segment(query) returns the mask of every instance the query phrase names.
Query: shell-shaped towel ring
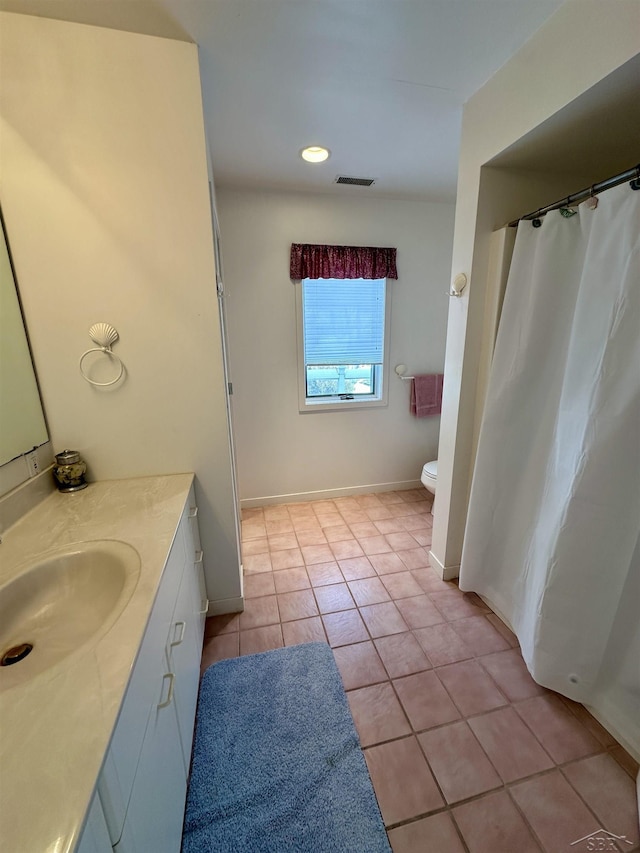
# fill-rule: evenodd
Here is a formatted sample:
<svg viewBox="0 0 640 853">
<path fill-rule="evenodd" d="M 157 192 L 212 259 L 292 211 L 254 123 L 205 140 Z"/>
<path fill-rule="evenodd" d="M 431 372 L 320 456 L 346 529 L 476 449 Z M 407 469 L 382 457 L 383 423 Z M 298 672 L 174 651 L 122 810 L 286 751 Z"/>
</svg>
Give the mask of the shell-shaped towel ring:
<svg viewBox="0 0 640 853">
<path fill-rule="evenodd" d="M 103 347 L 110 350 L 113 343 L 117 341 L 119 337 L 117 330 L 112 325 L 103 322 L 92 325 L 89 330 L 89 336 L 99 347 Z"/>
<path fill-rule="evenodd" d="M 82 376 L 86 381 L 95 386 L 103 387 L 112 385 L 119 381 L 123 374 L 124 370 L 124 365 L 119 357 L 112 352 L 112 345 L 118 340 L 119 336 L 118 332 L 112 325 L 103 322 L 92 325 L 89 330 L 89 335 L 92 340 L 97 346 L 85 351 L 80 358 L 79 363 L 80 372 Z M 107 382 L 97 382 L 88 377 L 83 368 L 83 361 L 89 354 L 94 352 L 103 352 L 110 358 L 116 360 L 119 366 L 119 371 L 117 375 L 114 379 Z"/>
</svg>

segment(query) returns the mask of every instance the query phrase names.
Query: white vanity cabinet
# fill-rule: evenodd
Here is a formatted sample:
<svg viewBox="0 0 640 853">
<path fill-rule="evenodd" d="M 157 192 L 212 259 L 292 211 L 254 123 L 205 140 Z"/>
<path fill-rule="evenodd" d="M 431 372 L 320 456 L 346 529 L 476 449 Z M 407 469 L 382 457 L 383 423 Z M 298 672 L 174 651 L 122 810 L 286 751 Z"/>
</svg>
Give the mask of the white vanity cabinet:
<svg viewBox="0 0 640 853">
<path fill-rule="evenodd" d="M 98 783 L 98 792 L 89 815 L 101 805 L 112 849 L 120 853 L 179 853 L 198 692 L 200 664 L 207 606 L 193 486 L 171 548 Z M 89 831 L 92 824 L 88 818 L 78 851 L 82 853 L 102 852 L 102 848 L 94 846 Z"/>
</svg>

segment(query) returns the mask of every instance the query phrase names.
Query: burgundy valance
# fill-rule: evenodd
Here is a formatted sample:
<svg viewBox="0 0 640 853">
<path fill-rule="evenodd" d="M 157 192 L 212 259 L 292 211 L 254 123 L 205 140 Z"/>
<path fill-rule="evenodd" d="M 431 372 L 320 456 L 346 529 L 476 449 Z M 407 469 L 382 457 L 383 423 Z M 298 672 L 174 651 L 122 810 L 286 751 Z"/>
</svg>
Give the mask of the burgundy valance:
<svg viewBox="0 0 640 853">
<path fill-rule="evenodd" d="M 396 260 L 396 248 L 340 246 L 313 244 L 291 244 L 290 278 L 294 280 L 311 279 L 342 279 L 359 278 L 372 280 L 384 278 L 397 279 Z"/>
</svg>

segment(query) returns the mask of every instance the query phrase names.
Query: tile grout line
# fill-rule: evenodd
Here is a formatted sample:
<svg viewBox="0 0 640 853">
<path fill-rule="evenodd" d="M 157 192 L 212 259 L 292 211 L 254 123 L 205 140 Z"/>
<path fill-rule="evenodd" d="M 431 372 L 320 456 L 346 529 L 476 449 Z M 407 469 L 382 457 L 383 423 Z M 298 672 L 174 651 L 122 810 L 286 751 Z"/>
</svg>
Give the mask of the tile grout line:
<svg viewBox="0 0 640 853">
<path fill-rule="evenodd" d="M 444 683 L 439 677 L 438 680 L 452 702 L 456 709 L 461 715 L 460 719 L 465 721 L 477 717 L 483 716 L 505 707 L 511 707 L 525 702 L 534 697 L 529 697 L 518 700 L 509 700 L 499 686 L 495 682 L 488 671 L 484 670 L 484 666 L 483 669 L 488 677 L 500 693 L 505 699 L 504 704 L 495 708 L 491 709 L 475 714 L 465 715 L 461 709 L 457 704 Z M 381 662 L 387 674 L 388 678 L 355 688 L 344 692 L 352 692 L 352 690 L 361 689 L 363 687 L 386 683 L 388 681 L 391 685 L 405 715 L 413 733 L 417 735 L 424 732 L 441 728 L 452 723 L 452 721 L 434 726 L 418 731 L 415 730 L 406 716 L 406 712 L 402 704 L 395 688 L 394 681 L 402 678 L 406 678 L 419 673 L 410 673 L 403 676 L 399 676 L 395 679 L 390 675 L 383 661 Z M 584 756 L 581 756 L 568 762 L 563 762 L 559 763 L 550 755 L 537 735 L 530 727 L 525 719 L 519 715 L 517 716 L 531 733 L 545 753 L 554 764 L 555 767 L 560 767 L 568 763 L 572 763 L 575 761 L 579 761 L 585 758 L 601 754 L 608 754 L 610 749 L 616 749 L 617 744 L 607 747 L 599 741 L 600 748 L 597 750 Z M 373 637 L 367 625 L 363 620 L 364 625 L 370 639 L 341 644 L 335 646 L 331 646 L 331 648 L 343 648 L 350 645 L 358 645 L 361 643 L 372 642 L 379 658 L 379 653 L 375 644 L 375 639 L 380 639 L 386 636 L 394 636 L 393 634 L 389 635 L 382 635 L 379 637 Z M 282 625 L 283 622 L 301 621 L 307 618 L 320 618 L 322 623 L 322 616 L 329 615 L 333 612 L 341 613 L 342 612 L 346 612 L 346 610 L 338 611 L 330 611 L 324 614 L 320 612 L 319 605 L 318 607 L 319 613 L 306 617 L 296 617 L 295 619 L 287 620 L 281 620 L 280 623 L 269 623 L 273 625 L 278 624 Z M 432 671 L 438 678 L 438 670 L 445 666 L 451 666 L 463 661 L 456 661 L 449 664 L 445 664 L 438 666 L 434 666 L 430 660 L 431 665 L 431 669 L 424 670 L 420 670 L 417 672 L 425 672 Z M 576 715 L 572 713 L 572 710 L 566 706 L 566 713 L 575 720 L 575 722 L 589 734 L 591 734 L 583 723 Z M 309 587 L 312 593 L 316 602 L 316 607 L 318 604 L 314 587 Z M 474 658 L 467 659 L 472 661 L 478 660 L 485 655 L 481 655 Z M 357 605 L 353 608 L 347 608 L 350 609 L 355 609 L 358 613 L 361 607 Z M 497 770 L 488 755 L 487 757 L 490 762 L 492 767 Z M 401 632 L 404 633 L 409 633 L 413 635 L 413 629 L 409 628 L 408 632 Z M 392 738 L 385 742 L 390 742 L 397 739 Z M 428 654 L 423 648 L 423 651 L 428 659 Z M 263 626 L 256 626 L 259 627 L 269 627 L 269 625 L 265 625 Z M 596 740 L 595 735 L 590 735 Z M 323 623 L 323 631 L 326 630 Z M 439 624 L 449 624 L 447 623 L 436 623 Z M 296 591 L 305 591 L 303 590 L 293 590 Z M 244 630 L 253 630 L 252 628 Z M 490 652 L 486 654 L 494 654 Z M 419 642 L 419 641 L 416 637 L 416 641 Z M 393 601 L 395 604 L 395 598 Z M 483 748 L 483 753 L 485 752 Z"/>
<path fill-rule="evenodd" d="M 407 624 L 407 631 L 397 632 L 393 634 L 382 634 L 378 637 L 374 637 L 371 629 L 361 613 L 361 608 L 371 605 L 359 605 L 354 601 L 355 606 L 341 610 L 321 612 L 316 589 L 325 586 L 330 586 L 335 584 L 321 584 L 313 585 L 308 570 L 309 564 L 305 563 L 299 568 L 304 568 L 307 581 L 310 585 L 304 589 L 311 589 L 313 601 L 319 613 L 312 617 L 301 616 L 295 619 L 282 621 L 279 601 L 276 597 L 277 610 L 280 618 L 279 624 L 281 637 L 284 643 L 284 637 L 282 627 L 286 622 L 300 621 L 309 618 L 320 618 L 320 623 L 328 641 L 323 617 L 335 613 L 343 613 L 349 610 L 355 610 L 364 625 L 368 639 L 348 642 L 334 646 L 330 646 L 333 650 L 363 643 L 371 643 L 378 659 L 382 664 L 383 668 L 387 675 L 385 679 L 368 683 L 344 692 L 348 693 L 368 687 L 388 683 L 408 725 L 411 734 L 373 743 L 362 749 L 363 751 L 412 736 L 417 741 L 425 761 L 445 804 L 442 808 L 430 811 L 410 818 L 388 826 L 387 831 L 409 824 L 426 817 L 441 813 L 447 812 L 453 823 L 465 849 L 468 850 L 468 846 L 453 814 L 454 807 L 478 800 L 483 797 L 504 789 L 509 795 L 509 801 L 515 805 L 517 812 L 522 818 L 536 842 L 541 845 L 541 849 L 545 849 L 537 835 L 510 792 L 512 787 L 536 778 L 544 776 L 559 771 L 560 775 L 575 793 L 579 800 L 598 823 L 599 819 L 581 794 L 573 785 L 569 777 L 565 774 L 564 769 L 571 765 L 599 755 L 610 755 L 618 767 L 624 771 L 626 775 L 632 778 L 632 774 L 627 767 L 622 764 L 613 753 L 617 749 L 622 749 L 617 742 L 608 743 L 599 737 L 596 730 L 592 731 L 579 715 L 575 708 L 562 701 L 562 710 L 572 720 L 598 745 L 597 750 L 586 755 L 582 755 L 565 762 L 556 762 L 550 754 L 536 733 L 530 726 L 525 718 L 518 713 L 516 706 L 536 697 L 535 696 L 525 697 L 515 700 L 511 700 L 506 693 L 494 679 L 491 673 L 483 663 L 482 658 L 503 651 L 515 650 L 511 639 L 500 631 L 490 618 L 486 620 L 508 645 L 509 648 L 492 652 L 485 652 L 480 655 L 474 654 L 470 657 L 435 666 L 427 651 L 422 645 L 415 633 L 416 629 Z M 420 733 L 437 730 L 455 722 L 465 722 L 486 758 L 501 780 L 500 774 L 488 755 L 478 740 L 475 733 L 468 724 L 468 720 L 486 715 L 507 707 L 513 707 L 518 719 L 532 735 L 535 741 L 552 762 L 552 767 L 523 777 L 508 783 L 503 782 L 501 786 L 493 788 L 452 804 L 447 803 L 437 777 L 432 768 L 423 746 L 417 738 Z M 453 706 L 460 715 L 459 720 L 451 721 L 426 728 L 419 731 L 415 730 L 401 701 L 394 682 L 410 676 L 429 671 L 433 672 Z M 465 715 L 440 677 L 438 671 L 445 666 L 449 666 L 468 661 L 479 663 L 482 671 L 505 701 L 502 705 L 469 715 Z M 430 665 L 430 669 L 422 670 L 393 678 L 381 657 L 376 644 L 376 640 L 405 633 L 413 637 Z M 455 622 L 468 617 L 463 615 L 451 618 L 438 607 L 437 601 L 431 598 L 430 592 L 435 591 L 426 589 L 420 584 L 422 591 L 421 595 L 425 595 L 442 616 L 443 621 L 434 625 L 450 625 L 463 644 L 467 642 L 455 629 Z M 381 581 L 389 597 L 389 603 L 396 605 L 396 609 L 402 617 L 402 613 L 397 606 L 397 602 L 403 600 L 418 597 L 416 596 L 407 596 L 395 598 L 391 593 L 384 582 L 383 578 L 400 572 L 385 573 L 382 576 L 368 558 L 373 555 L 364 553 L 364 557 L 368 560 L 375 574 L 369 578 L 376 578 Z M 353 597 L 349 583 L 353 583 L 354 579 L 348 581 L 340 565 L 340 561 L 331 547 L 333 543 L 326 538 L 325 530 L 330 526 L 324 527 L 320 524 L 321 531 L 332 554 L 342 578 L 338 583 L 344 583 Z M 348 522 L 341 513 L 338 504 L 334 504 L 338 513 L 343 520 L 343 524 L 351 534 L 351 538 L 361 547 L 360 539 L 368 538 L 362 535 L 358 537 L 350 526 L 361 522 Z M 271 572 L 275 573 L 280 570 L 274 569 L 271 563 L 271 552 L 268 535 L 266 535 Z M 394 535 L 390 532 L 385 534 L 380 531 L 381 535 L 392 549 L 390 553 L 398 553 L 388 541 L 387 536 Z M 480 611 L 473 616 L 485 616 L 494 615 L 489 611 Z M 395 518 L 409 518 L 411 514 L 404 516 L 394 515 L 385 520 L 391 521 Z M 304 529 L 295 530 L 295 524 L 293 534 L 298 543 L 298 547 L 302 548 L 296 535 Z M 399 571 L 411 573 L 415 570 L 404 564 L 404 568 Z M 370 522 L 379 530 L 375 520 L 369 516 Z M 366 514 L 367 506 L 360 505 L 360 510 Z M 239 640 L 242 630 L 238 621 L 238 628 Z M 405 527 L 404 531 L 412 536 L 412 531 Z M 424 549 L 429 546 L 420 545 L 415 539 L 417 546 Z M 428 525 L 414 529 L 430 529 Z M 309 506 L 313 507 L 314 502 L 310 502 Z M 538 695 L 550 695 L 549 692 Z M 457 587 L 454 583 L 451 590 Z M 392 505 L 399 506 L 396 501 Z M 276 588 L 276 596 L 283 593 L 278 593 Z M 349 540 L 334 540 L 338 541 L 351 541 Z M 317 519 L 319 524 L 321 519 Z M 299 590 L 290 590 L 294 592 Z"/>
</svg>

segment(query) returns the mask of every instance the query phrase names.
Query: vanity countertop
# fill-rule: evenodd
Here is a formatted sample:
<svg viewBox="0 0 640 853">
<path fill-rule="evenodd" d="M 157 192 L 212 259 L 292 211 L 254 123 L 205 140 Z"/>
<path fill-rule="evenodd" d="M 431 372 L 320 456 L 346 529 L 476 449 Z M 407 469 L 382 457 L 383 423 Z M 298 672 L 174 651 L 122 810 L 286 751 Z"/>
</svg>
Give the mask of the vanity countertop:
<svg viewBox="0 0 640 853">
<path fill-rule="evenodd" d="M 7 582 L 26 561 L 36 562 L 45 552 L 83 541 L 111 539 L 123 541 L 137 550 L 141 563 L 139 578 L 129 601 L 111 627 L 92 644 L 25 683 L 4 690 L 0 671 L 0 834 L 2 849 L 16 853 L 70 853 L 75 849 L 95 787 L 168 556 L 193 479 L 192 473 L 91 483 L 87 489 L 72 494 L 53 493 L 6 532 L 0 546 L 0 586 Z"/>
</svg>

